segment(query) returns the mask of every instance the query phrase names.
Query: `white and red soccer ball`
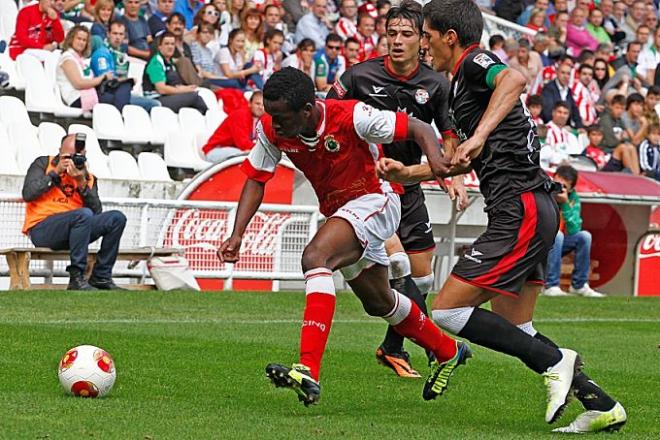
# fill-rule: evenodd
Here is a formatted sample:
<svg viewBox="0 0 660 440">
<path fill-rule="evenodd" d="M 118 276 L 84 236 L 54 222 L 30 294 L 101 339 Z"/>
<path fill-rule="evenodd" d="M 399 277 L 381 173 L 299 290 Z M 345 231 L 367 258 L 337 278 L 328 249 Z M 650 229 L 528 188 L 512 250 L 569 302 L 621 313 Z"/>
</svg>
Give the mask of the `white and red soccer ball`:
<svg viewBox="0 0 660 440">
<path fill-rule="evenodd" d="M 107 395 L 113 387 L 116 377 L 116 372 L 113 359 L 105 350 L 91 345 L 82 345 L 68 350 L 59 363 L 58 374 L 59 380 L 66 392 L 74 396 L 95 398 Z"/>
</svg>

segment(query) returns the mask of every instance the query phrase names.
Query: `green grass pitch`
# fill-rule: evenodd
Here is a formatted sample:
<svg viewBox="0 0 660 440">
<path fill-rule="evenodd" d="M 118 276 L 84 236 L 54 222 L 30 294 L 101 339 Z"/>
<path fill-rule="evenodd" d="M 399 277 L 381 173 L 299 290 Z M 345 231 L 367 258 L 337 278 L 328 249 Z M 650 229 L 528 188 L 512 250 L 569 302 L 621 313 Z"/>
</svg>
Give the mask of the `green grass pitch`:
<svg viewBox="0 0 660 440">
<path fill-rule="evenodd" d="M 116 439 L 287 439 L 392 438 L 413 439 L 522 438 L 556 437 L 544 421 L 545 393 L 541 378 L 530 372 L 518 361 L 474 345 L 475 357 L 455 374 L 445 395 L 430 403 L 421 400 L 422 379 L 400 379 L 375 362 L 374 352 L 386 328 L 383 322 L 365 315 L 353 294 L 339 292 L 337 310 L 322 371 L 322 399 L 318 406 L 305 408 L 291 391 L 273 388 L 265 377 L 264 368 L 268 362 L 295 362 L 304 297 L 302 293 L 79 292 L 0 292 L 0 439 L 58 439 L 81 438 Z M 561 344 L 581 352 L 589 375 L 625 405 L 630 420 L 618 437 L 644 439 L 660 437 L 660 299 L 605 298 L 540 298 L 535 327 Z M 57 381 L 57 363 L 68 348 L 85 343 L 101 346 L 113 355 L 119 375 L 110 396 L 95 401 L 66 396 Z M 408 345 L 415 366 L 426 374 L 424 354 L 419 347 Z M 557 426 L 569 423 L 581 410 L 579 402 L 573 402 Z"/>
</svg>

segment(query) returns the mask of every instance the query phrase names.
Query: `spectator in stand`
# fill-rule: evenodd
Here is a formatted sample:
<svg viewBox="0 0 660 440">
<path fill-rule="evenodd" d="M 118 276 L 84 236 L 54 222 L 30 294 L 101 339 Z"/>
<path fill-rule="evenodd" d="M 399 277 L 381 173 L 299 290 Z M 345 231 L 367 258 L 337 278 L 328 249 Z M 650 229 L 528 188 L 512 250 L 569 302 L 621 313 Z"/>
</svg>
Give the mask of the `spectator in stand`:
<svg viewBox="0 0 660 440">
<path fill-rule="evenodd" d="M 544 101 L 543 119 L 547 122 L 551 120 L 554 109 L 556 103 L 562 101 L 568 106 L 570 115 L 571 127 L 576 128 L 583 128 L 583 123 L 580 117 L 579 110 L 573 98 L 569 83 L 572 72 L 571 66 L 566 63 L 562 63 L 557 68 L 556 78 L 545 85 L 542 90 L 541 94 Z"/>
<path fill-rule="evenodd" d="M 527 106 L 533 121 L 534 121 L 537 126 L 545 125 L 545 124 L 541 116 L 543 105 L 543 100 L 542 96 L 538 95 L 531 95 L 527 100 Z"/>
<path fill-rule="evenodd" d="M 565 162 L 570 160 L 570 156 L 581 154 L 583 149 L 580 145 L 578 139 L 567 124 L 570 116 L 570 106 L 564 101 L 559 101 L 554 104 L 552 111 L 552 120 L 545 124 L 547 129 L 546 141 L 540 152 L 540 156 L 541 164 L 544 169 L 551 169 Z"/>
<path fill-rule="evenodd" d="M 658 26 L 658 10 L 656 9 L 654 4 L 646 4 L 647 12 L 646 17 L 644 23 L 651 31 L 655 30 Z"/>
<path fill-rule="evenodd" d="M 527 81 L 529 86 L 542 69 L 543 65 L 539 54 L 531 50 L 530 42 L 526 38 L 521 38 L 518 42 L 518 50 L 516 56 L 509 60 L 509 66 L 514 69 L 522 73 Z"/>
<path fill-rule="evenodd" d="M 537 32 L 547 32 L 548 28 L 546 25 L 547 18 L 545 10 L 537 8 L 532 10 L 528 23 L 524 26 Z"/>
<path fill-rule="evenodd" d="M 329 91 L 335 81 L 343 74 L 346 69 L 346 59 L 340 54 L 342 47 L 342 40 L 339 35 L 331 33 L 326 39 L 325 48 L 319 51 L 315 57 L 314 61 L 316 70 L 315 75 L 315 83 L 317 91 L 325 92 Z"/>
<path fill-rule="evenodd" d="M 610 89 L 625 86 L 619 89 L 622 93 L 626 94 L 635 92 L 642 93 L 642 84 L 640 80 L 637 76 L 637 71 L 636 67 L 638 58 L 641 50 L 641 46 L 639 42 L 632 42 L 627 44 L 627 50 L 625 55 L 612 64 L 616 66 L 615 73 L 601 91 L 601 101 L 606 98 L 606 95 Z M 634 90 L 628 90 L 632 88 Z"/>
<path fill-rule="evenodd" d="M 94 17 L 93 13 L 94 7 L 92 0 L 75 0 L 63 1 L 61 2 L 53 0 L 53 4 L 58 10 L 61 19 L 66 20 L 72 23 L 79 24 L 93 21 Z"/>
<path fill-rule="evenodd" d="M 299 0 L 282 0 L 282 4 L 284 11 L 284 15 L 283 19 L 286 25 L 288 30 L 295 33 L 296 29 L 296 25 L 299 20 L 308 12 L 308 8 L 303 6 L 302 2 Z M 307 6 L 310 2 L 306 2 Z"/>
<path fill-rule="evenodd" d="M 493 9 L 496 13 L 497 16 L 504 19 L 512 22 L 516 22 L 517 18 L 523 13 L 524 9 L 524 3 L 519 0 L 499 0 L 494 3 Z"/>
<path fill-rule="evenodd" d="M 639 156 L 640 160 L 640 167 L 642 174 L 655 180 L 660 181 L 660 124 L 653 124 L 649 126 L 647 138 L 641 143 Z"/>
<path fill-rule="evenodd" d="M 351 66 L 360 62 L 360 42 L 355 38 L 348 38 L 344 43 L 344 51 L 343 55 L 346 62 L 346 69 L 350 68 Z"/>
<path fill-rule="evenodd" d="M 247 10 L 242 19 L 240 28 L 244 31 L 245 39 L 245 45 L 244 49 L 248 60 L 251 60 L 255 52 L 259 49 L 263 48 L 263 39 L 264 31 L 262 14 L 256 9 L 252 8 Z"/>
<path fill-rule="evenodd" d="M 594 79 L 599 89 L 599 95 L 603 96 L 602 95 L 602 91 L 604 87 L 610 78 L 609 71 L 609 65 L 605 59 L 600 58 L 596 58 L 594 65 Z"/>
<path fill-rule="evenodd" d="M 520 15 L 517 20 L 517 23 L 522 26 L 527 25 L 530 21 L 533 14 L 536 10 L 544 12 L 544 20 L 542 26 L 546 28 L 546 29 L 550 27 L 550 21 L 547 16 L 547 12 L 549 5 L 549 0 L 537 0 L 531 5 L 527 6 L 525 10 Z"/>
<path fill-rule="evenodd" d="M 113 0 L 97 0 L 94 9 L 94 22 L 91 28 L 91 35 L 100 37 L 102 41 L 106 39 L 110 24 L 114 19 L 114 11 L 115 5 Z"/>
<path fill-rule="evenodd" d="M 642 50 L 638 58 L 637 70 L 637 74 L 642 82 L 647 85 L 654 84 L 654 79 L 657 66 L 660 62 L 660 26 L 655 30 L 652 45 L 651 46 Z"/>
<path fill-rule="evenodd" d="M 253 58 L 253 63 L 260 68 L 259 74 L 261 77 L 264 85 L 273 73 L 281 69 L 282 66 L 283 56 L 281 49 L 284 39 L 283 32 L 277 29 L 270 29 L 266 34 L 264 38 L 264 48 L 256 51 Z"/>
<path fill-rule="evenodd" d="M 585 26 L 585 22 L 587 15 L 587 10 L 577 6 L 571 13 L 571 20 L 567 26 L 566 45 L 574 57 L 578 57 L 584 48 L 594 51 L 600 42 L 592 36 Z"/>
<path fill-rule="evenodd" d="M 609 63 L 609 61 L 613 58 L 614 46 L 610 43 L 600 43 L 597 48 L 594 54 L 596 58 L 600 58 L 604 60 Z M 614 69 L 610 67 L 609 73 L 612 74 L 614 73 Z"/>
<path fill-rule="evenodd" d="M 635 35 L 635 41 L 639 41 L 642 47 L 642 51 L 650 48 L 653 43 L 650 37 L 651 33 L 650 29 L 644 24 L 638 25 Z"/>
<path fill-rule="evenodd" d="M 313 40 L 309 39 L 303 39 L 298 45 L 297 50 L 283 61 L 282 67 L 293 67 L 303 71 L 314 81 L 315 77 L 316 68 L 314 60 L 314 56 L 316 49 Z"/>
<path fill-rule="evenodd" d="M 342 0 L 340 4 L 340 13 L 341 15 L 335 27 L 335 32 L 343 39 L 354 37 L 357 33 L 357 12 L 358 10 L 356 0 Z"/>
<path fill-rule="evenodd" d="M 636 148 L 630 143 L 630 139 L 622 118 L 625 108 L 626 98 L 622 95 L 616 95 L 611 100 L 606 109 L 601 115 L 599 120 L 599 124 L 602 129 L 603 139 L 601 145 L 597 145 L 608 155 L 609 159 L 602 171 L 621 171 L 626 169 L 636 175 L 639 175 L 639 161 Z"/>
<path fill-rule="evenodd" d="M 105 81 L 114 79 L 113 73 L 109 71 L 98 77 L 94 77 L 91 69 L 85 60 L 90 54 L 91 48 L 90 33 L 88 29 L 81 25 L 75 25 L 68 33 L 62 45 L 63 52 L 57 64 L 56 73 L 56 83 L 59 88 L 63 100 L 68 106 L 79 108 L 85 111 L 91 111 L 96 103 L 100 102 L 114 105 L 120 112 L 130 100 L 131 83 L 118 83 L 116 87 L 106 87 L 97 93 L 96 87 L 100 86 Z"/>
<path fill-rule="evenodd" d="M 598 88 L 593 80 L 594 70 L 592 64 L 582 63 L 578 70 L 578 79 L 573 81 L 571 88 L 571 93 L 580 114 L 580 117 L 585 127 L 594 124 L 597 120 L 597 102 L 600 96 Z"/>
<path fill-rule="evenodd" d="M 264 113 L 263 96 L 261 91 L 255 91 L 250 98 L 249 106 L 235 110 L 228 115 L 212 135 L 202 149 L 207 161 L 218 163 L 251 150 L 256 139 L 256 125 L 260 118 Z"/>
<path fill-rule="evenodd" d="M 169 32 L 175 36 L 175 47 L 174 58 L 178 59 L 184 57 L 190 59 L 192 63 L 192 53 L 189 45 L 183 39 L 185 28 L 185 18 L 179 12 L 173 12 L 166 21 L 167 32 Z M 157 40 L 154 40 L 152 47 L 152 53 L 157 51 Z"/>
<path fill-rule="evenodd" d="M 392 4 L 390 0 L 377 0 L 376 4 L 377 16 L 380 17 L 385 17 L 391 8 Z"/>
<path fill-rule="evenodd" d="M 282 31 L 284 36 L 284 42 L 281 50 L 285 53 L 293 53 L 298 48 L 294 42 L 294 35 L 288 31 L 287 27 L 282 20 L 281 7 L 274 4 L 268 4 L 264 10 L 264 31 L 266 32 L 271 29 L 276 29 Z"/>
<path fill-rule="evenodd" d="M 379 41 L 381 37 L 386 35 L 386 21 L 387 19 L 385 15 L 381 15 L 376 18 L 375 25 L 375 33 L 374 37 L 377 39 L 376 46 L 377 46 Z"/>
<path fill-rule="evenodd" d="M 588 283 L 590 268 L 590 254 L 592 238 L 590 233 L 582 229 L 582 224 L 580 199 L 575 189 L 578 178 L 578 171 L 569 165 L 559 166 L 554 177 L 555 181 L 563 184 L 563 191 L 555 196 L 555 198 L 560 207 L 560 227 L 551 250 L 548 255 L 547 272 L 545 282 L 546 289 L 542 293 L 547 296 L 564 296 L 568 294 L 560 289 L 560 282 L 562 259 L 564 255 L 575 252 L 574 265 L 569 293 L 587 297 L 602 297 L 606 295 L 592 290 Z"/>
<path fill-rule="evenodd" d="M 389 49 L 387 43 L 387 37 L 386 35 L 382 35 L 379 39 L 378 44 L 375 51 L 373 51 L 370 58 L 374 58 L 381 57 L 389 54 Z"/>
<path fill-rule="evenodd" d="M 140 0 L 124 0 L 124 14 L 121 18 L 126 27 L 128 39 L 128 55 L 147 60 L 151 56 L 150 44 L 153 40 L 147 22 L 144 17 L 140 16 Z"/>
<path fill-rule="evenodd" d="M 50 0 L 39 0 L 39 2 L 26 6 L 19 11 L 16 20 L 16 25 L 15 32 L 11 39 L 9 47 L 9 54 L 11 59 L 15 60 L 18 56 L 24 52 L 34 56 L 43 61 L 48 51 L 51 52 L 57 48 L 58 44 L 64 40 L 65 34 L 60 21 L 58 12 L 54 9 Z"/>
<path fill-rule="evenodd" d="M 242 27 L 243 17 L 247 12 L 249 8 L 246 0 L 230 0 L 229 6 L 229 10 L 231 17 L 231 23 L 232 29 L 236 29 Z"/>
<path fill-rule="evenodd" d="M 309 0 L 310 11 L 302 17 L 296 25 L 295 42 L 298 43 L 304 38 L 308 38 L 312 39 L 317 47 L 323 46 L 325 40 L 333 27 L 327 15 L 327 0 Z"/>
<path fill-rule="evenodd" d="M 626 4 L 621 1 L 618 1 L 614 3 L 611 9 L 611 13 L 607 13 L 607 5 L 609 0 L 605 0 L 604 6 L 602 6 L 605 17 L 604 20 L 604 26 L 610 37 L 613 44 L 621 48 L 625 43 L 626 37 L 626 33 L 624 29 L 627 8 Z"/>
<path fill-rule="evenodd" d="M 588 22 L 586 26 L 587 31 L 600 43 L 610 43 L 611 41 L 609 34 L 603 25 L 604 19 L 603 13 L 600 9 L 594 8 L 589 13 Z"/>
<path fill-rule="evenodd" d="M 219 25 L 220 29 L 220 47 L 226 47 L 228 40 L 228 36 L 232 29 L 232 18 L 230 13 L 228 9 L 228 0 L 214 0 L 212 3 L 220 13 Z"/>
<path fill-rule="evenodd" d="M 606 165 L 610 159 L 610 155 L 603 150 L 601 145 L 603 138 L 603 131 L 599 125 L 593 125 L 587 128 L 587 134 L 589 142 L 583 153 L 585 155 L 593 160 L 598 170 L 602 170 Z"/>
<path fill-rule="evenodd" d="M 648 88 L 647 93 L 644 99 L 644 109 L 643 116 L 648 120 L 649 127 L 654 124 L 660 124 L 660 119 L 656 109 L 657 104 L 660 102 L 660 87 L 655 85 Z"/>
<path fill-rule="evenodd" d="M 375 32 L 375 19 L 371 16 L 367 14 L 361 14 L 358 18 L 358 22 L 357 26 L 358 32 L 355 37 L 360 44 L 359 55 L 359 62 L 366 60 L 370 55 L 372 51 L 374 51 L 377 44 L 377 35 Z"/>
<path fill-rule="evenodd" d="M 628 42 L 635 41 L 635 36 L 637 29 L 640 25 L 644 23 L 646 14 L 646 8 L 644 0 L 636 0 L 628 10 L 628 13 L 624 21 L 623 30 L 626 34 L 626 41 Z"/>
<path fill-rule="evenodd" d="M 193 21 L 194 25 L 189 31 L 184 34 L 184 41 L 191 45 L 192 50 L 192 43 L 196 41 L 199 42 L 197 35 L 201 24 L 205 24 L 210 25 L 213 30 L 209 40 L 205 45 L 206 48 L 211 51 L 212 56 L 211 60 L 216 56 L 220 48 L 220 13 L 214 5 L 209 3 L 199 9 Z M 204 38 L 206 40 L 208 36 Z"/>
<path fill-rule="evenodd" d="M 91 67 L 95 77 L 100 77 L 110 71 L 119 82 L 129 81 L 130 85 L 129 91 L 133 85 L 133 81 L 128 79 L 129 61 L 124 42 L 125 38 L 125 26 L 123 22 L 116 20 L 110 23 L 108 37 L 103 43 L 97 38 L 92 39 L 93 52 L 91 59 Z M 161 105 L 159 101 L 131 93 L 129 103 L 133 105 L 137 105 L 143 108 L 148 112 L 154 107 Z M 95 46 L 95 41 L 100 43 Z"/>
<path fill-rule="evenodd" d="M 174 0 L 158 0 L 157 4 L 158 8 L 151 16 L 148 20 L 148 24 L 151 36 L 155 39 L 167 30 L 166 21 L 170 16 L 174 9 Z"/>
<path fill-rule="evenodd" d="M 126 223 L 126 216 L 118 211 L 110 211 L 102 212 L 102 207 L 98 194 L 98 185 L 95 176 L 87 169 L 84 145 L 80 146 L 76 145 L 76 135 L 66 135 L 62 140 L 58 155 L 54 157 L 46 156 L 38 157 L 30 166 L 26 175 L 21 195 L 27 204 L 23 231 L 36 247 L 48 247 L 55 250 L 70 250 L 70 265 L 66 268 L 70 275 L 68 290 L 114 290 L 119 289 L 112 280 L 112 269 L 116 260 L 121 237 Z M 103 238 L 90 279 L 86 281 L 84 277 L 87 267 L 88 246 L 102 236 Z M 82 166 L 73 162 L 74 155 L 77 162 L 82 157 Z"/>
<path fill-rule="evenodd" d="M 646 138 L 648 126 L 648 122 L 643 115 L 644 111 L 644 97 L 636 92 L 627 97 L 626 104 L 626 111 L 622 117 L 630 141 L 633 145 L 637 146 Z"/>
<path fill-rule="evenodd" d="M 570 18 L 569 14 L 565 11 L 561 11 L 556 14 L 555 20 L 548 30 L 549 37 L 554 41 L 554 45 L 550 45 L 551 52 L 558 52 L 560 48 L 562 52 L 565 52 L 565 48 L 567 36 L 567 31 Z"/>
<path fill-rule="evenodd" d="M 197 0 L 176 0 L 175 2 L 174 11 L 180 13 L 184 17 L 185 21 L 185 26 L 186 30 L 190 30 L 194 24 L 194 18 L 197 13 L 202 7 L 204 3 Z"/>
<path fill-rule="evenodd" d="M 548 51 L 550 40 L 546 32 L 537 32 L 532 39 L 532 50 L 539 55 L 543 67 L 551 66 L 552 62 L 548 55 Z"/>
<path fill-rule="evenodd" d="M 489 39 L 489 47 L 491 52 L 498 56 L 502 62 L 508 64 L 508 57 L 505 50 L 504 51 L 504 46 L 505 40 L 503 36 L 499 34 L 494 34 Z"/>
<path fill-rule="evenodd" d="M 163 106 L 170 108 L 175 112 L 184 107 L 193 107 L 205 115 L 207 108 L 202 98 L 197 94 L 195 85 L 185 85 L 174 64 L 173 58 L 176 48 L 176 38 L 171 32 L 164 32 L 158 40 L 158 50 L 148 62 L 144 72 L 143 81 L 143 88 L 145 96 L 159 100 Z"/>
<path fill-rule="evenodd" d="M 244 48 L 245 42 L 245 33 L 240 29 L 235 29 L 230 32 L 228 39 L 228 47 L 221 48 L 216 59 L 217 64 L 220 66 L 221 74 L 215 82 L 224 88 L 232 88 L 245 90 L 250 80 L 258 89 L 263 89 L 263 82 L 259 74 L 260 66 L 250 64 L 246 64 L 246 56 Z"/>
<path fill-rule="evenodd" d="M 220 66 L 215 61 L 216 55 L 209 46 L 211 42 L 215 39 L 217 29 L 212 25 L 208 23 L 200 23 L 195 29 L 196 38 L 190 45 L 191 52 L 193 57 L 193 61 L 198 71 L 199 76 L 212 86 L 222 87 L 226 87 L 222 72 Z"/>
</svg>

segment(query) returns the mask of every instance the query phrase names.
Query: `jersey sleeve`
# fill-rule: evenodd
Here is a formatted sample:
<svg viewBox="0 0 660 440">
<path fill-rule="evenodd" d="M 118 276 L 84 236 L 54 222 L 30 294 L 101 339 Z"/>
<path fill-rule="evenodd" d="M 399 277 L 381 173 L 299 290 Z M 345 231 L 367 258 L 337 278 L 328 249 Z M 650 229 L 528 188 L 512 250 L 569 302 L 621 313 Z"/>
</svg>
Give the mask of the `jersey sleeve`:
<svg viewBox="0 0 660 440">
<path fill-rule="evenodd" d="M 327 98 L 336 99 L 352 99 L 353 93 L 353 69 L 349 69 L 339 76 L 328 93 Z"/>
<path fill-rule="evenodd" d="M 456 135 L 453 131 L 451 122 L 449 116 L 449 104 L 448 106 L 450 86 L 448 80 L 445 79 L 444 81 L 440 81 L 439 86 L 434 96 L 434 104 L 435 114 L 433 119 L 438 130 L 444 137 L 446 135 L 455 137 Z"/>
<path fill-rule="evenodd" d="M 356 132 L 360 138 L 370 143 L 381 143 L 388 144 L 397 141 L 407 139 L 408 129 L 408 114 L 401 112 L 395 112 L 384 110 L 380 110 L 366 104 L 359 102 L 354 106 L 353 113 L 353 124 Z"/>
<path fill-rule="evenodd" d="M 485 51 L 478 51 L 480 52 L 470 54 L 466 57 L 463 63 L 463 73 L 467 83 L 478 89 L 483 89 L 487 88 L 491 90 L 495 88 L 494 81 L 498 73 L 507 68 L 507 67 L 496 55 L 491 52 Z"/>
<path fill-rule="evenodd" d="M 268 123 L 262 119 L 257 125 L 256 130 L 256 141 L 247 158 L 241 165 L 241 170 L 246 174 L 248 178 L 259 182 L 264 183 L 271 179 L 274 175 L 277 164 L 280 162 L 282 153 L 272 142 L 267 134 Z"/>
</svg>

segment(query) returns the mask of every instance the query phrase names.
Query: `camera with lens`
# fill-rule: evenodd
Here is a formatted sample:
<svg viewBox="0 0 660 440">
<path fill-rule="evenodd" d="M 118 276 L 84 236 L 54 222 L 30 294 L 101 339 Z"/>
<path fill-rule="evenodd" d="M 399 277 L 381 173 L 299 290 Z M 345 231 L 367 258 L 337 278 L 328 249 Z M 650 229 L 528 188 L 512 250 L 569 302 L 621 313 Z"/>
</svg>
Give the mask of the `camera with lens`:
<svg viewBox="0 0 660 440">
<path fill-rule="evenodd" d="M 86 141 L 86 134 L 82 133 L 77 133 L 75 139 L 75 153 L 71 157 L 72 162 L 77 169 L 83 169 L 85 166 L 86 156 L 81 153 L 85 149 Z"/>
</svg>

